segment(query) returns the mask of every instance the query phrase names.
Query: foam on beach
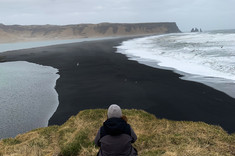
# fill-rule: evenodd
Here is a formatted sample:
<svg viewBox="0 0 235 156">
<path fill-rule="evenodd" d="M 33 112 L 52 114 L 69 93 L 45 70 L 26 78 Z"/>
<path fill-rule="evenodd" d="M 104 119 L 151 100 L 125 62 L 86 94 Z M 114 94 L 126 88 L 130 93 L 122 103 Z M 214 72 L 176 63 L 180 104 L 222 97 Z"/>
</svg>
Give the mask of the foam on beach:
<svg viewBox="0 0 235 156">
<path fill-rule="evenodd" d="M 59 104 L 58 99 L 58 95 L 55 89 L 56 81 L 59 77 L 57 69 L 48 66 L 44 66 L 36 64 L 23 61 L 19 61 L 15 62 L 10 62 L 0 63 L 0 96 L 1 94 L 0 103 L 0 138 L 14 137 L 16 135 L 36 128 L 48 126 L 48 121 L 55 111 Z"/>
<path fill-rule="evenodd" d="M 235 98 L 235 66 L 234 62 L 235 58 L 235 52 L 234 54 L 235 47 L 234 40 L 235 34 L 232 30 L 231 33 L 219 33 L 215 32 L 205 33 L 191 33 L 169 34 L 140 38 L 134 39 L 127 41 L 123 42 L 122 45 L 118 46 L 118 52 L 127 55 L 129 59 L 136 60 L 141 63 L 154 67 L 158 68 L 169 69 L 174 71 L 185 76 L 182 79 L 200 82 L 208 85 L 214 88 L 222 91 Z"/>
</svg>

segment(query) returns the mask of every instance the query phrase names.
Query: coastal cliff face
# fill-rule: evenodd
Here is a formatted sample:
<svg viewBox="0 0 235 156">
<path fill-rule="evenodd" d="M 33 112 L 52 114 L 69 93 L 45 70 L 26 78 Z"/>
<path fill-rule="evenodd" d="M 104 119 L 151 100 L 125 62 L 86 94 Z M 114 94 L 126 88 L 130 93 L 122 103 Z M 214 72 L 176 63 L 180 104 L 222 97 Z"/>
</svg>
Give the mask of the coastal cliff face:
<svg viewBox="0 0 235 156">
<path fill-rule="evenodd" d="M 67 25 L 63 26 L 51 25 L 31 25 L 27 26 L 17 25 L 6 25 L 0 24 L 0 43 L 7 42 L 12 42 L 42 40 L 66 39 L 97 37 L 121 36 L 142 35 L 154 34 L 175 33 L 180 32 L 179 28 L 177 27 L 176 23 L 172 22 L 173 23 L 145 23 L 125 24 L 111 23 L 89 24 Z"/>
</svg>

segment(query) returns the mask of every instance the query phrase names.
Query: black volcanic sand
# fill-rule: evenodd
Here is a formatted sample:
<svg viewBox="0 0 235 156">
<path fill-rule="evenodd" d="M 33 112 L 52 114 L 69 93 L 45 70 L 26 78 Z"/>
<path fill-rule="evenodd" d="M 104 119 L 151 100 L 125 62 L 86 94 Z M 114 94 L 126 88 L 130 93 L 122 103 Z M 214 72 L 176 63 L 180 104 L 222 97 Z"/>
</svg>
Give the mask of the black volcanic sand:
<svg viewBox="0 0 235 156">
<path fill-rule="evenodd" d="M 127 108 L 142 109 L 154 114 L 159 118 L 164 118 L 176 120 L 203 121 L 207 123 L 221 126 L 230 133 L 235 131 L 235 99 L 232 98 L 221 92 L 199 83 L 179 79 L 180 75 L 176 74 L 171 71 L 153 68 L 140 64 L 135 61 L 129 61 L 125 55 L 116 53 L 116 46 L 126 39 L 111 39 L 107 40 L 94 41 L 53 46 L 8 52 L 0 54 L 7 61 L 15 61 L 22 60 L 44 65 L 51 66 L 59 69 L 59 73 L 60 77 L 57 81 L 56 89 L 59 95 L 59 106 L 49 122 L 49 125 L 62 124 L 71 116 L 76 114 L 81 110 L 99 108 L 108 108 L 109 105 L 115 103 L 121 106 L 121 108 Z"/>
</svg>

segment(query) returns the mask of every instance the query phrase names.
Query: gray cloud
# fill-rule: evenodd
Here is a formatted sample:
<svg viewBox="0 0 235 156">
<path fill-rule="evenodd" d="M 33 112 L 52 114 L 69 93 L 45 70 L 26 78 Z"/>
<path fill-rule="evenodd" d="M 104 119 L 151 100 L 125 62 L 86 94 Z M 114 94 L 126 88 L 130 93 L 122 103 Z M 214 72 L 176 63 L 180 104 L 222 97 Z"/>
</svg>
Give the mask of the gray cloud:
<svg viewBox="0 0 235 156">
<path fill-rule="evenodd" d="M 229 0 L 170 0 L 120 0 L 116 1 L 106 0 L 0 0 L 0 23 L 9 24 L 21 24 L 25 25 L 36 24 L 56 24 L 63 25 L 68 24 L 89 23 L 112 22 L 132 23 L 143 22 L 176 22 L 181 30 L 188 31 L 193 27 L 200 27 L 203 29 L 227 29 L 235 28 L 235 21 L 233 20 L 235 13 L 234 5 L 235 7 L 235 1 Z"/>
</svg>

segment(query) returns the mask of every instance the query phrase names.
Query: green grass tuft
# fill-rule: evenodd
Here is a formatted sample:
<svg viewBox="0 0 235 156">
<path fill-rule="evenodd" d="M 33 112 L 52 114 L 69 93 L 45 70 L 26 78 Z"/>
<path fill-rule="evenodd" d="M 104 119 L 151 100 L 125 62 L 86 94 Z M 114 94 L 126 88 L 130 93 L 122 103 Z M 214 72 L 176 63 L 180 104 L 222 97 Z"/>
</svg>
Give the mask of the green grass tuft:
<svg viewBox="0 0 235 156">
<path fill-rule="evenodd" d="M 4 139 L 2 140 L 4 145 L 16 145 L 21 143 L 21 141 L 17 139 L 13 138 L 7 138 L 9 139 Z"/>
<path fill-rule="evenodd" d="M 166 152 L 163 150 L 155 150 L 153 151 L 149 151 L 142 154 L 142 155 L 147 156 L 160 156 L 164 154 Z"/>
<path fill-rule="evenodd" d="M 51 136 L 51 133 L 56 132 L 57 132 L 57 131 L 59 127 L 60 126 L 49 126 L 51 127 L 47 127 L 40 130 L 42 131 L 39 131 L 39 134 L 45 137 L 46 137 L 46 138 Z"/>
<path fill-rule="evenodd" d="M 82 148 L 88 148 L 88 147 L 93 145 L 93 143 L 89 141 L 89 136 L 88 138 L 89 132 L 87 130 L 83 130 L 81 131 L 76 135 L 74 140 L 70 143 L 69 143 L 63 147 L 62 148 L 61 154 L 59 155 L 64 156 L 77 156 L 79 152 L 80 152 Z"/>
</svg>

